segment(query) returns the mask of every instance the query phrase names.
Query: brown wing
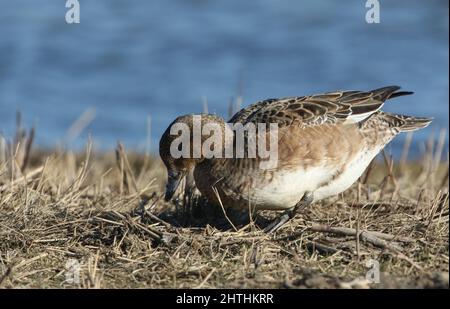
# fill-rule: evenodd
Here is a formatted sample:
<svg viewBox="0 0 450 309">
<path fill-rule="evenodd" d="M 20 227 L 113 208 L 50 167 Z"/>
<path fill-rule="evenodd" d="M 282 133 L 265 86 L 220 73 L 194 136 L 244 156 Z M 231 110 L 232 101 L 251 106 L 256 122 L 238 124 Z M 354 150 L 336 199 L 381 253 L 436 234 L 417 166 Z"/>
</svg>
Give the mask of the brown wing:
<svg viewBox="0 0 450 309">
<path fill-rule="evenodd" d="M 319 125 L 325 123 L 354 123 L 362 121 L 380 109 L 388 98 L 402 95 L 411 94 L 410 92 L 395 92 L 401 87 L 395 86 L 389 86 L 366 92 L 362 91 L 340 91 L 301 97 L 294 97 L 279 99 L 271 99 L 259 102 L 241 110 L 231 118 L 229 122 L 233 123 L 240 122 L 244 124 L 249 123 L 278 123 L 279 127 L 294 125 L 306 126 Z"/>
</svg>

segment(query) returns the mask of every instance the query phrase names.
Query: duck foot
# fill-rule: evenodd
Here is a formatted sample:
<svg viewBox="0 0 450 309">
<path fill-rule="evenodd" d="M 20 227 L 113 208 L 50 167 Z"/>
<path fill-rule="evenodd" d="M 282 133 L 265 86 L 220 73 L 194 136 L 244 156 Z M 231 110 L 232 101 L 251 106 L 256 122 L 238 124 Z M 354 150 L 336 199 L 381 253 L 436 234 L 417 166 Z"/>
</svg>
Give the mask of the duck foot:
<svg viewBox="0 0 450 309">
<path fill-rule="evenodd" d="M 279 229 L 287 222 L 293 218 L 298 213 L 302 211 L 313 202 L 314 198 L 312 193 L 308 192 L 305 192 L 305 193 L 300 201 L 292 208 L 285 211 L 277 218 L 271 223 L 263 229 L 264 232 L 270 234 L 275 232 Z"/>
</svg>

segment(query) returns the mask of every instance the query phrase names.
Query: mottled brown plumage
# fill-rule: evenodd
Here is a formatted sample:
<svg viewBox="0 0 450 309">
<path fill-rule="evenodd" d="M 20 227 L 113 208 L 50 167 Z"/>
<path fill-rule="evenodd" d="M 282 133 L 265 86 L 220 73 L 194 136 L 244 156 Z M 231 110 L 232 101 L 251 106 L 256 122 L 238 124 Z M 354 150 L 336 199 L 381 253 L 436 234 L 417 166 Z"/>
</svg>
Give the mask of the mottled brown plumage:
<svg viewBox="0 0 450 309">
<path fill-rule="evenodd" d="M 238 112 L 230 119 L 229 123 L 274 123 L 278 124 L 278 165 L 271 169 L 261 169 L 259 165 L 260 158 L 172 159 L 167 150 L 173 138 L 167 130 L 160 141 L 160 154 L 169 171 L 169 182 L 168 189 L 173 190 L 173 178 L 179 178 L 194 168 L 195 183 L 201 193 L 214 203 L 219 203 L 218 195 L 223 206 L 244 209 L 273 209 L 277 210 L 293 208 L 307 193 L 312 195 L 311 200 L 319 200 L 344 191 L 358 178 L 377 153 L 400 132 L 416 130 L 427 126 L 432 119 L 389 114 L 379 110 L 387 99 L 412 93 L 408 92 L 398 92 L 399 86 L 390 86 L 367 92 L 359 91 L 342 91 L 309 96 L 267 100 L 256 103 Z M 216 116 L 207 115 L 204 120 L 220 124 L 226 130 L 223 119 Z M 175 122 L 189 123 L 190 116 L 181 116 Z M 165 196 L 170 198 L 171 194 Z"/>
</svg>

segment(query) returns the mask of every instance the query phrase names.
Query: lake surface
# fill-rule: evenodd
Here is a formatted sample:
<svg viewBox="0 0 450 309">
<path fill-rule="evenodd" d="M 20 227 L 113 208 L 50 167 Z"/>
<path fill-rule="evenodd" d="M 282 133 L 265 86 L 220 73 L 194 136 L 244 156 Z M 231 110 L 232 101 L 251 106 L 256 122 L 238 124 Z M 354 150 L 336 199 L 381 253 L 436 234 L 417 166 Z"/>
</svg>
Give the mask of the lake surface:
<svg viewBox="0 0 450 309">
<path fill-rule="evenodd" d="M 209 111 L 227 117 L 230 99 L 242 96 L 242 107 L 260 99 L 303 95 L 340 89 L 367 90 L 387 85 L 396 84 L 415 92 L 414 96 L 399 98 L 388 103 L 384 109 L 388 111 L 436 118 L 432 126 L 415 134 L 412 157 L 420 153 L 420 146 L 433 131 L 449 127 L 449 88 L 448 1 L 381 1 L 381 23 L 368 25 L 365 20 L 365 1 L 229 0 L 225 1 L 189 0 L 156 1 L 110 0 L 81 1 L 81 24 L 65 23 L 65 1 L 43 0 L 2 1 L 0 12 L 0 132 L 9 137 L 13 135 L 16 111 L 21 110 L 26 125 L 37 124 L 37 144 L 50 147 L 65 139 L 69 127 L 86 110 L 95 110 L 95 118 L 78 138 L 70 142 L 69 147 L 81 147 L 91 133 L 98 149 L 112 149 L 119 139 L 129 148 L 140 150 L 145 148 L 147 137 L 147 117 L 151 117 L 152 150 L 156 150 L 160 135 L 174 118 L 180 114 L 202 112 L 206 100 Z M 403 141 L 401 137 L 390 146 L 393 152 L 398 153 Z"/>
</svg>

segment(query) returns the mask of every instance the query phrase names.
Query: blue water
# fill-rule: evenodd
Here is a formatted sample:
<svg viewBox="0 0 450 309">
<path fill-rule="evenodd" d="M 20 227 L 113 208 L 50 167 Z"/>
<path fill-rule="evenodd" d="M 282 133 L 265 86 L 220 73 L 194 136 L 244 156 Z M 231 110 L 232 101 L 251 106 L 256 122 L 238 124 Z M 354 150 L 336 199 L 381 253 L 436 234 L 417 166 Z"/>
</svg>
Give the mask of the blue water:
<svg viewBox="0 0 450 309">
<path fill-rule="evenodd" d="M 365 23 L 365 1 L 231 0 L 158 0 L 81 0 L 81 23 L 76 25 L 65 23 L 65 1 L 45 0 L 0 1 L 0 132 L 10 137 L 14 129 L 16 111 L 20 110 L 27 125 L 37 124 L 37 144 L 50 147 L 64 140 L 68 128 L 88 108 L 96 109 L 95 119 L 69 147 L 81 147 L 91 133 L 98 148 L 111 149 L 119 139 L 129 148 L 142 150 L 146 144 L 147 117 L 151 115 L 152 149 L 156 149 L 160 134 L 176 116 L 185 113 L 202 112 L 205 97 L 210 111 L 227 117 L 229 103 L 232 97 L 242 95 L 244 106 L 261 99 L 276 97 L 295 96 L 339 89 L 370 89 L 386 85 L 397 84 L 415 92 L 415 96 L 399 98 L 384 106 L 387 111 L 435 117 L 434 125 L 414 135 L 415 151 L 433 131 L 449 127 L 449 84 L 448 1 L 381 0 L 381 24 Z M 402 142 L 401 137 L 390 147 L 397 153 Z"/>
</svg>

